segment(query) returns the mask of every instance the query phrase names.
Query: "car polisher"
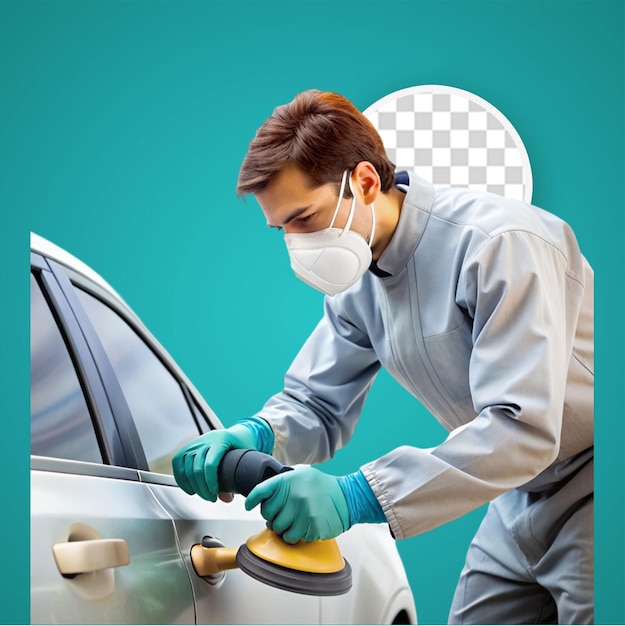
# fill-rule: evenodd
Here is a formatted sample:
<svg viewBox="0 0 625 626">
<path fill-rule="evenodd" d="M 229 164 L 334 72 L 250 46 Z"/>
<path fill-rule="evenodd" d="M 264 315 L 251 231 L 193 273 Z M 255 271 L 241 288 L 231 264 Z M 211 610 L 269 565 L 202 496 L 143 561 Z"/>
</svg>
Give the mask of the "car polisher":
<svg viewBox="0 0 625 626">
<path fill-rule="evenodd" d="M 352 587 L 352 574 L 350 565 L 341 554 L 335 539 L 289 544 L 273 531 L 266 528 L 262 532 L 249 538 L 247 542 L 238 548 L 226 548 L 211 542 L 210 538 L 191 548 L 191 559 L 196 573 L 202 577 L 211 577 L 229 569 L 239 568 L 253 578 L 271 586 L 296 593 L 317 596 L 332 596 L 347 593 Z M 247 496 L 255 485 L 273 476 L 294 469 L 280 463 L 269 455 L 252 450 L 231 450 L 225 454 L 218 469 L 218 482 L 221 493 L 237 493 Z"/>
</svg>

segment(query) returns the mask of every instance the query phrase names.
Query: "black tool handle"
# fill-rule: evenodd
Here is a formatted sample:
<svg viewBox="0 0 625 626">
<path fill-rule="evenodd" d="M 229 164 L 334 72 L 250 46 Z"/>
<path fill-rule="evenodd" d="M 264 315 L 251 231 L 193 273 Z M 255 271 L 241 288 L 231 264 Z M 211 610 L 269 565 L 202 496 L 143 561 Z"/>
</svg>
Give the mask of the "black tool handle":
<svg viewBox="0 0 625 626">
<path fill-rule="evenodd" d="M 258 483 L 276 475 L 293 469 L 292 467 L 283 465 L 270 455 L 249 449 L 235 449 L 227 452 L 224 456 L 218 468 L 218 477 L 219 491 L 223 493 L 239 493 L 246 497 Z"/>
</svg>

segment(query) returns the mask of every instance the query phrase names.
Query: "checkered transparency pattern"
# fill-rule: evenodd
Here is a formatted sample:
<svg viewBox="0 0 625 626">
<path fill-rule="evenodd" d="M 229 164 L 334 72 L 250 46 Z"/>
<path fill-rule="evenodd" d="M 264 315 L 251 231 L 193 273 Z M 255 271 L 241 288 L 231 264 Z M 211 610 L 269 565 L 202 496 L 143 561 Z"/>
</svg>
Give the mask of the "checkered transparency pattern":
<svg viewBox="0 0 625 626">
<path fill-rule="evenodd" d="M 380 133 L 390 159 L 399 170 L 411 169 L 437 187 L 464 187 L 491 192 L 507 197 L 531 202 L 532 176 L 527 152 L 518 134 L 507 119 L 489 103 L 471 93 L 451 87 L 431 85 L 405 89 L 388 95 L 363 111 Z"/>
</svg>

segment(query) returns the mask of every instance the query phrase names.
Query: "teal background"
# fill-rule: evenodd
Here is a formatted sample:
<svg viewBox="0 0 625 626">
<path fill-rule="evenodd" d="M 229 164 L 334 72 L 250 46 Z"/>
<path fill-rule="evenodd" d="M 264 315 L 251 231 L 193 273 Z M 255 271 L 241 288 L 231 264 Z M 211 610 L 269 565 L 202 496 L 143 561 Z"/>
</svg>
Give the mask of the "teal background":
<svg viewBox="0 0 625 626">
<path fill-rule="evenodd" d="M 620 1 L 426 1 L 244 2 L 233 0 L 184 2 L 0 2 L 0 219 L 5 340 L 0 351 L 5 405 L 2 443 L 4 560 L 0 584 L 13 592 L 0 610 L 2 623 L 29 622 L 28 498 L 28 234 L 30 229 L 58 243 L 95 268 L 121 293 L 191 377 L 226 425 L 253 413 L 281 385 L 283 373 L 320 314 L 321 296 L 293 277 L 280 235 L 267 229 L 254 199 L 242 203 L 233 194 L 239 166 L 253 133 L 277 105 L 310 87 L 341 92 L 362 109 L 390 92 L 418 84 L 446 84 L 471 91 L 494 104 L 511 121 L 525 142 L 534 173 L 534 203 L 569 220 L 596 272 L 597 422 L 596 623 L 625 623 L 623 340 L 624 4 Z M 428 414 L 384 373 L 374 387 L 353 442 L 325 466 L 329 472 L 347 472 L 413 437 L 424 447 L 437 443 L 445 434 Z M 398 543 L 413 589 L 421 623 L 444 623 L 464 553 L 484 511 L 478 511 L 432 532 Z"/>
</svg>

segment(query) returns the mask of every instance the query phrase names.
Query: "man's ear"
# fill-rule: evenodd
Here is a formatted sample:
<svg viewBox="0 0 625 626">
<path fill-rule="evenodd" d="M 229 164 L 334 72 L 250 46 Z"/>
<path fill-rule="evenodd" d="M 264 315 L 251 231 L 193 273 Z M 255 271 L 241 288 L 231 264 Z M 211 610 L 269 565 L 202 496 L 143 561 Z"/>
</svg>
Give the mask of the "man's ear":
<svg viewBox="0 0 625 626">
<path fill-rule="evenodd" d="M 370 204 L 375 202 L 381 190 L 381 183 L 379 175 L 373 164 L 367 161 L 360 161 L 353 170 L 353 183 L 356 188 L 360 189 L 366 204 Z"/>
</svg>

